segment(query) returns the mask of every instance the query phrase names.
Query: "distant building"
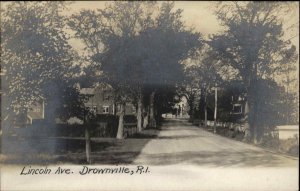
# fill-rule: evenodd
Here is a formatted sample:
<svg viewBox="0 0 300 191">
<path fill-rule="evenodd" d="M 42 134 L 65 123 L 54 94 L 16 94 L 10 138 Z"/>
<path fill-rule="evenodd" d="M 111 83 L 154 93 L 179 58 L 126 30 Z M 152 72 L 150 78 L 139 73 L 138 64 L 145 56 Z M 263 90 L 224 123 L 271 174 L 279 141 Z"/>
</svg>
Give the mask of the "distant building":
<svg viewBox="0 0 300 191">
<path fill-rule="evenodd" d="M 232 96 L 231 99 L 232 109 L 230 113 L 230 120 L 233 121 L 237 122 L 241 120 L 244 117 L 245 113 L 245 99 L 243 95 L 235 95 L 237 96 Z"/>
<path fill-rule="evenodd" d="M 114 92 L 112 87 L 106 84 L 101 84 L 93 88 L 80 88 L 80 93 L 86 95 L 90 96 L 88 100 L 85 104 L 85 107 L 89 109 L 97 114 L 106 114 L 111 115 L 115 114 L 118 115 L 120 110 L 120 105 L 115 103 L 115 97 Z M 26 112 L 20 112 L 18 108 L 15 108 L 15 114 L 14 127 L 24 127 L 32 124 L 36 121 L 45 119 L 45 101 L 42 97 L 36 101 L 29 107 L 28 107 Z M 125 108 L 125 115 L 136 115 L 136 107 L 131 102 L 127 102 Z M 57 119 L 56 123 L 65 123 Z"/>
<path fill-rule="evenodd" d="M 274 130 L 277 134 L 279 139 L 281 140 L 285 140 L 291 138 L 293 138 L 297 137 L 298 143 L 299 145 L 299 125 L 282 125 L 280 126 L 276 126 L 275 130 Z"/>
<path fill-rule="evenodd" d="M 44 119 L 45 117 L 45 105 L 44 100 L 42 97 L 41 99 L 37 101 L 33 104 L 29 108 L 27 112 L 27 124 L 32 124 L 34 120 Z"/>
<path fill-rule="evenodd" d="M 93 88 L 82 88 L 80 89 L 80 93 L 86 95 L 91 96 L 85 104 L 85 107 L 92 111 L 96 114 L 119 114 L 120 109 L 120 105 L 115 104 L 115 97 L 113 88 L 110 85 L 106 84 L 99 84 L 99 85 Z M 136 108 L 131 102 L 127 102 L 129 103 L 126 103 L 125 111 L 125 115 L 135 115 L 136 113 Z"/>
<path fill-rule="evenodd" d="M 25 113 L 21 114 L 19 112 L 18 108 L 19 107 L 15 108 L 15 113 L 18 119 L 15 120 L 16 125 L 18 126 L 22 126 L 27 124 L 31 124 L 35 121 L 34 120 L 44 119 L 45 115 L 44 116 L 45 110 L 44 98 L 41 97 L 41 98 L 29 107 Z M 5 91 L 3 91 L 2 86 L 2 78 L 4 78 L 6 73 L 6 69 L 5 71 L 1 66 L 0 69 L 0 104 L 2 109 L 2 96 Z M 2 117 L 9 117 L 7 116 L 2 116 L 1 110 L 0 112 L 0 117 L 2 121 Z"/>
<path fill-rule="evenodd" d="M 16 127 L 26 127 L 26 125 L 30 125 L 34 123 L 36 122 L 34 121 L 45 119 L 45 103 L 43 98 L 41 97 L 40 99 L 36 101 L 27 108 L 26 109 L 25 111 L 21 111 L 19 106 L 17 106 L 14 108 L 14 112 L 11 117 L 13 117 L 13 126 Z M 10 117 L 7 114 L 6 118 Z"/>
<path fill-rule="evenodd" d="M 180 102 L 176 104 L 175 104 L 176 114 L 179 117 L 189 117 L 189 113 L 188 115 L 189 110 L 189 106 L 187 100 L 188 99 L 184 96 L 181 96 L 180 98 Z"/>
</svg>

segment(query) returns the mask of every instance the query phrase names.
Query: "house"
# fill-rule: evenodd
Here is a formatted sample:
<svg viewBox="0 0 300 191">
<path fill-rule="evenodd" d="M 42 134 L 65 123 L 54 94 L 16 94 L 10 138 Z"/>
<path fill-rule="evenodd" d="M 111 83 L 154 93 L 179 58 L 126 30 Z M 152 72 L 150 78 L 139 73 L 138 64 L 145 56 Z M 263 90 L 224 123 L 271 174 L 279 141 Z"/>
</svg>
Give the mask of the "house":
<svg viewBox="0 0 300 191">
<path fill-rule="evenodd" d="M 40 97 L 40 99 L 35 102 L 30 106 L 24 114 L 21 114 L 20 115 L 18 105 L 15 109 L 14 107 L 16 116 L 19 116 L 19 119 L 16 119 L 15 122 L 17 125 L 18 126 L 22 126 L 26 124 L 32 124 L 34 120 L 44 119 L 45 106 L 44 102 L 44 98 Z M 1 67 L 0 68 L 0 104 L 2 109 L 2 97 L 5 91 L 5 90 L 2 89 L 2 78 L 4 78 L 6 74 L 6 70 Z M 0 112 L 0 117 L 2 121 L 2 116 L 3 118 L 1 111 Z M 9 116 L 5 116 L 6 119 Z"/>
<path fill-rule="evenodd" d="M 106 84 L 100 84 L 93 88 L 80 88 L 80 93 L 86 95 L 90 96 L 84 106 L 92 111 L 96 114 L 114 115 L 114 114 L 118 115 L 120 110 L 120 105 L 117 105 L 115 102 L 114 92 L 112 87 Z M 45 101 L 42 97 L 36 101 L 29 107 L 25 113 L 20 113 L 17 107 L 15 112 L 17 117 L 14 123 L 16 127 L 21 127 L 35 123 L 37 121 L 45 119 Z M 136 115 L 136 107 L 131 102 L 127 102 L 125 108 L 125 115 Z M 56 118 L 56 123 L 66 123 Z"/>
<path fill-rule="evenodd" d="M 19 106 L 16 106 L 14 109 L 14 114 L 11 114 L 11 116 L 13 120 L 12 125 L 15 127 L 25 127 L 28 125 L 32 125 L 36 121 L 45 119 L 45 107 L 44 100 L 45 99 L 41 98 L 36 101 L 29 107 L 23 112 L 22 113 Z M 10 116 L 8 115 L 5 117 L 7 118 Z"/>
<path fill-rule="evenodd" d="M 232 109 L 230 113 L 230 121 L 237 122 L 241 120 L 244 116 L 245 112 L 245 99 L 243 95 L 235 95 L 237 96 L 232 96 L 231 99 Z"/>
<path fill-rule="evenodd" d="M 281 140 L 285 140 L 291 138 L 297 137 L 297 138 L 299 142 L 299 125 L 282 125 L 280 126 L 276 126 L 275 130 L 274 130 L 277 134 L 279 139 Z"/>
<path fill-rule="evenodd" d="M 31 105 L 27 111 L 27 119 L 26 123 L 28 124 L 32 124 L 34 120 L 44 119 L 45 117 L 45 106 L 44 99 L 42 98 L 40 99 Z"/>
<path fill-rule="evenodd" d="M 79 93 L 89 96 L 88 100 L 85 104 L 85 107 L 92 111 L 96 114 L 109 114 L 113 115 L 115 114 L 119 114 L 120 109 L 120 105 L 116 104 L 115 101 L 114 91 L 112 87 L 110 85 L 106 84 L 99 84 L 95 87 L 91 88 L 81 88 Z M 127 102 L 125 108 L 125 115 L 135 115 L 136 113 L 136 107 L 131 102 Z"/>
<path fill-rule="evenodd" d="M 187 98 L 184 96 L 182 96 L 178 99 L 180 99 L 180 102 L 175 104 L 174 108 L 176 109 L 176 116 L 180 117 L 184 117 L 188 118 L 189 116 L 188 112 L 189 110 L 189 104 L 188 106 Z"/>
</svg>

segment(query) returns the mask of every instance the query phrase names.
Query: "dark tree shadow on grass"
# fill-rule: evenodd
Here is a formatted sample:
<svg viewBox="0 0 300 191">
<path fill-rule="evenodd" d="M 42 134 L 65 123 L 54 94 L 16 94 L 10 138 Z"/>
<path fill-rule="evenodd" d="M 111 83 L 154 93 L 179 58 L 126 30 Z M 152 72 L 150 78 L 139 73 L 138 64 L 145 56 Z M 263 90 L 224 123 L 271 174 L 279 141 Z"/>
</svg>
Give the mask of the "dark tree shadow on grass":
<svg viewBox="0 0 300 191">
<path fill-rule="evenodd" d="M 2 137 L 1 151 L 2 155 L 0 159 L 0 163 L 17 164 L 64 164 L 68 163 L 75 164 L 86 164 L 85 151 L 85 142 L 84 138 L 75 138 L 59 137 L 55 138 L 39 137 L 14 137 L 10 136 L 8 137 Z M 130 164 L 136 158 L 147 143 L 152 139 L 157 137 L 159 130 L 150 129 L 152 130 L 144 130 L 143 132 L 126 139 L 102 138 L 91 138 L 91 155 L 93 164 Z"/>
</svg>

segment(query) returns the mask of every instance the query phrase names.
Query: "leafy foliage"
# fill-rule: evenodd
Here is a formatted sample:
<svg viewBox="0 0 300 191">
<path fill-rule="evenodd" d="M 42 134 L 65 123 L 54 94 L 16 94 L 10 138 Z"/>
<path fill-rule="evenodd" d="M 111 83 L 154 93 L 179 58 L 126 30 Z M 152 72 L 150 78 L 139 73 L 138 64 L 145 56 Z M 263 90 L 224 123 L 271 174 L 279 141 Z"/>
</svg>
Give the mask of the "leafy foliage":
<svg viewBox="0 0 300 191">
<path fill-rule="evenodd" d="M 148 94 L 155 89 L 171 85 L 175 86 L 182 82 L 183 76 L 183 69 L 181 61 L 190 55 L 195 48 L 201 46 L 201 39 L 199 34 L 186 29 L 181 19 L 181 14 L 182 10 L 173 10 L 175 3 L 163 3 L 156 13 L 155 11 L 156 3 L 150 2 L 115 2 L 108 5 L 103 10 L 91 11 L 83 11 L 78 14 L 72 16 L 69 22 L 69 26 L 76 31 L 76 37 L 82 39 L 85 43 L 87 49 L 91 50 L 91 60 L 96 63 L 103 72 L 104 80 L 112 85 L 119 96 L 119 101 L 125 100 L 131 97 L 135 97 L 138 91 Z"/>
<path fill-rule="evenodd" d="M 214 35 L 208 43 L 216 53 L 218 59 L 237 70 L 239 76 L 243 81 L 245 87 L 250 108 L 250 113 L 249 118 L 252 122 L 251 129 L 259 127 L 258 119 L 263 121 L 267 118 L 260 118 L 262 115 L 257 114 L 260 110 L 276 103 L 276 100 L 272 103 L 270 99 L 267 105 L 260 103 L 261 98 L 265 96 L 264 91 L 257 91 L 257 88 L 262 87 L 262 82 L 266 82 L 273 78 L 275 73 L 283 67 L 291 63 L 288 61 L 286 52 L 290 53 L 289 58 L 295 57 L 295 52 L 289 41 L 285 41 L 283 38 L 284 33 L 281 21 L 281 17 L 282 10 L 287 10 L 285 4 L 277 2 L 229 2 L 227 3 L 221 3 L 218 7 L 216 14 L 222 25 L 226 28 L 224 33 L 219 35 Z M 275 83 L 271 86 L 265 84 L 264 87 L 273 92 L 271 87 L 275 88 Z M 263 108 L 259 107 L 263 104 Z M 254 135 L 258 133 L 254 131 Z"/>
<path fill-rule="evenodd" d="M 46 98 L 59 99 L 52 93 L 50 88 L 53 84 L 57 87 L 64 88 L 67 86 L 65 90 L 73 86 L 67 85 L 68 81 L 72 78 L 74 73 L 78 73 L 78 68 L 75 63 L 76 55 L 67 41 L 68 37 L 64 30 L 64 17 L 60 14 L 65 8 L 66 3 L 60 2 L 12 2 L 7 4 L 5 9 L 1 13 L 1 61 L 1 69 L 6 72 L 2 79 L 2 87 L 4 91 L 3 99 L 5 116 L 11 113 L 15 110 L 22 112 L 26 111 L 33 103 L 40 99 L 48 99 Z M 63 84 L 66 86 L 61 86 Z"/>
</svg>

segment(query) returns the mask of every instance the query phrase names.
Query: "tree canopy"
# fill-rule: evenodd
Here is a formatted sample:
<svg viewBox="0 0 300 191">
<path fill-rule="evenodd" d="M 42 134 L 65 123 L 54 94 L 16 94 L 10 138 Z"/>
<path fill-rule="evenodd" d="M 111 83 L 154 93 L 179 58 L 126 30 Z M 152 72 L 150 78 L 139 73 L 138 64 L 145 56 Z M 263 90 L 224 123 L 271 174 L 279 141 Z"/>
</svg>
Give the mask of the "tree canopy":
<svg viewBox="0 0 300 191">
<path fill-rule="evenodd" d="M 66 4 L 62 2 L 12 2 L 7 4 L 5 10 L 1 12 L 1 70 L 5 71 L 5 75 L 2 78 L 2 89 L 4 90 L 3 99 L 3 110 L 5 116 L 15 110 L 25 110 L 31 106 L 34 102 L 40 99 L 57 99 L 51 90 L 51 86 L 56 83 L 56 86 L 63 84 L 70 87 L 68 83 L 73 76 L 74 73 L 78 73 L 78 68 L 76 65 L 76 54 L 68 43 L 68 38 L 64 29 L 65 19 L 60 13 L 64 10 Z"/>
<path fill-rule="evenodd" d="M 293 47 L 289 41 L 283 39 L 284 32 L 282 24 L 282 18 L 280 14 L 287 4 L 283 4 L 278 2 L 229 2 L 220 4 L 216 12 L 218 18 L 222 25 L 226 27 L 225 32 L 221 34 L 214 35 L 208 43 L 214 50 L 218 59 L 220 59 L 223 63 L 231 66 L 239 72 L 238 75 L 241 77 L 246 88 L 247 98 L 247 103 L 249 103 L 251 128 L 254 137 L 257 135 L 256 130 L 258 126 L 257 121 L 259 114 L 262 110 L 258 109 L 258 105 L 260 105 L 262 96 L 259 94 L 263 93 L 254 88 L 259 86 L 259 81 L 265 79 L 270 80 L 274 80 L 274 74 L 285 66 L 291 64 L 291 62 L 287 60 L 287 54 L 284 52 L 290 52 L 294 54 Z"/>
</svg>

